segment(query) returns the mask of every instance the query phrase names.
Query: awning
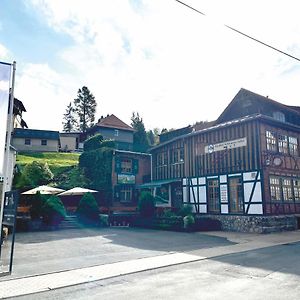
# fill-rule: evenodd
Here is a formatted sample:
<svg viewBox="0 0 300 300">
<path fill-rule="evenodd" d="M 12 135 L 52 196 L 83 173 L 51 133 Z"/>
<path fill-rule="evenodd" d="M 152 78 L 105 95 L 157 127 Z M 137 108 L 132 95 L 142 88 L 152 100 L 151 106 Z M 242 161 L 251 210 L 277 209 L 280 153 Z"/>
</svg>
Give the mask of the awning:
<svg viewBox="0 0 300 300">
<path fill-rule="evenodd" d="M 170 180 L 166 180 L 154 181 L 137 186 L 138 189 L 150 188 L 161 187 L 163 185 L 170 184 L 175 182 L 179 182 L 182 180 L 178 179 L 172 179 Z"/>
</svg>

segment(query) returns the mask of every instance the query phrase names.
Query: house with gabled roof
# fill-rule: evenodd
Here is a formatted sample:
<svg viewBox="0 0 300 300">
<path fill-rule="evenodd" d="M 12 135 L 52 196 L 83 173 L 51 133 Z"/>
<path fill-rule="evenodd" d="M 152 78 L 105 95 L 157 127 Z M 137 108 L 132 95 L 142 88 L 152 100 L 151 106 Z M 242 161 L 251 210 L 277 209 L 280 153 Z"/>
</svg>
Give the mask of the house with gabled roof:
<svg viewBox="0 0 300 300">
<path fill-rule="evenodd" d="M 133 137 L 134 129 L 130 126 L 118 118 L 113 114 L 102 117 L 98 120 L 97 124 L 87 131 L 87 136 L 91 136 L 97 134 L 101 134 L 104 139 L 114 140 L 116 145 L 116 149 L 123 150 L 132 151 L 133 147 Z"/>
<path fill-rule="evenodd" d="M 286 105 L 245 89 L 241 89 L 218 118 L 211 126 L 192 131 L 166 140 L 150 150 L 152 157 L 152 182 L 140 185 L 140 188 L 150 188 L 154 194 L 165 199 L 165 206 L 176 208 L 184 204 L 191 205 L 196 215 L 213 218 L 221 222 L 223 229 L 248 232 L 269 232 L 281 230 L 292 230 L 300 227 L 300 107 Z"/>
<path fill-rule="evenodd" d="M 17 151 L 20 152 L 28 151 L 33 152 L 58 152 L 60 147 L 60 143 L 59 132 L 57 131 L 43 130 L 31 129 L 15 128 L 13 133 L 12 144 Z"/>
</svg>

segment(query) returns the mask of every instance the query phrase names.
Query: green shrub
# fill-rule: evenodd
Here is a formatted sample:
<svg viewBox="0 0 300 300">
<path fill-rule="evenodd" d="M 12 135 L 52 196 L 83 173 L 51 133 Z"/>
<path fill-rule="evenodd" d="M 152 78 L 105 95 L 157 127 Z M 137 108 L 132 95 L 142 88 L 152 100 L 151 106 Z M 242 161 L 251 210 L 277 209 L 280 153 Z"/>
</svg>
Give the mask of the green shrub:
<svg viewBox="0 0 300 300">
<path fill-rule="evenodd" d="M 193 224 L 195 224 L 195 220 L 193 216 L 192 215 L 188 215 L 183 218 L 184 228 L 186 229 L 190 229 Z"/>
<path fill-rule="evenodd" d="M 104 147 L 99 149 L 91 151 L 87 151 L 82 153 L 79 159 L 79 167 L 83 169 L 86 177 L 90 182 L 90 188 L 95 189 L 102 192 L 104 196 L 104 201 L 110 200 L 112 196 L 112 184 L 111 180 L 112 176 L 112 161 L 113 149 L 111 148 Z"/>
<path fill-rule="evenodd" d="M 94 225 L 98 223 L 99 219 L 99 207 L 97 202 L 94 196 L 90 193 L 85 193 L 87 194 L 84 194 L 80 201 L 76 212 L 78 217 L 79 221 L 87 225 Z"/>
<path fill-rule="evenodd" d="M 192 215 L 192 206 L 190 205 L 184 205 L 179 209 L 178 214 L 178 215 L 184 217 L 188 215 Z"/>
<path fill-rule="evenodd" d="M 101 147 L 101 144 L 103 140 L 103 136 L 101 134 L 97 134 L 87 139 L 84 143 L 84 151 L 90 151 L 98 149 Z"/>
<path fill-rule="evenodd" d="M 58 196 L 53 195 L 47 200 L 46 200 L 42 208 L 43 219 L 46 224 L 49 225 L 58 225 L 66 216 L 66 211 L 64 206 L 62 202 L 59 198 Z"/>
<path fill-rule="evenodd" d="M 34 187 L 37 186 L 49 183 L 53 178 L 53 174 L 50 169 L 47 163 L 46 163 L 34 161 L 33 162 L 25 166 L 22 174 L 24 183 L 25 185 Z"/>
<path fill-rule="evenodd" d="M 155 199 L 150 192 L 143 191 L 140 196 L 140 198 L 138 204 L 138 209 L 140 213 L 141 216 L 146 217 L 153 217 L 155 213 Z"/>
<path fill-rule="evenodd" d="M 166 218 L 168 218 L 176 216 L 175 212 L 174 212 L 170 209 L 165 209 L 161 215 L 161 217 Z"/>
</svg>

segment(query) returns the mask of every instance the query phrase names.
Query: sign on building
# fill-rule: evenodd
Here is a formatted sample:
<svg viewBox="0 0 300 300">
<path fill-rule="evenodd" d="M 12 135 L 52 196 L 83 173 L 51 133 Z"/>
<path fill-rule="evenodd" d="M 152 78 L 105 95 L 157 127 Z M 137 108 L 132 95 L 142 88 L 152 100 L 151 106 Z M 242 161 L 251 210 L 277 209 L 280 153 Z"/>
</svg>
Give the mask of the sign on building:
<svg viewBox="0 0 300 300">
<path fill-rule="evenodd" d="M 237 139 L 229 141 L 221 142 L 223 143 L 212 144 L 205 146 L 205 153 L 211 153 L 219 151 L 229 150 L 230 149 L 242 147 L 247 146 L 247 138 L 245 137 L 243 138 Z"/>
</svg>

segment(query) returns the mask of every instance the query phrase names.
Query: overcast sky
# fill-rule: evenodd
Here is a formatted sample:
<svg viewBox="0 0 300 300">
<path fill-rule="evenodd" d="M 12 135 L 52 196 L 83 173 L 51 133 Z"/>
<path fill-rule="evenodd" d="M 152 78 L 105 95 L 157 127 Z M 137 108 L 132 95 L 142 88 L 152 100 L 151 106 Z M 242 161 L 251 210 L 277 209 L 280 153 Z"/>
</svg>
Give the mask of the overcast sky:
<svg viewBox="0 0 300 300">
<path fill-rule="evenodd" d="M 179 128 L 199 121 L 216 119 L 242 87 L 289 105 L 300 105 L 300 62 L 287 57 L 226 29 L 222 24 L 227 24 L 300 58 L 300 22 L 298 1 L 278 1 L 188 0 L 184 1 L 205 13 L 207 17 L 202 16 L 172 0 L 26 0 L 0 0 L 0 61 L 17 62 L 15 96 L 22 100 L 27 110 L 24 117 L 30 128 L 41 129 L 61 130 L 63 114 L 68 104 L 76 97 L 78 88 L 86 85 L 94 95 L 98 104 L 96 118 L 112 113 L 128 124 L 133 111 L 140 113 L 147 129 L 158 128 Z"/>
</svg>

